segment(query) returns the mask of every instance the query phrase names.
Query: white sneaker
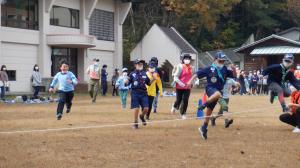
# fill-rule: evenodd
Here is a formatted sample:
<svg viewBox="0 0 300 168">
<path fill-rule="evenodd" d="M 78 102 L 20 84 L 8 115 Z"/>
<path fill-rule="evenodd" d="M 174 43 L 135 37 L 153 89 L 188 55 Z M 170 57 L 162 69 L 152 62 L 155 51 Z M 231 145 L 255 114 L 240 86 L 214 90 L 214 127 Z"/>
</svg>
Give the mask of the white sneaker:
<svg viewBox="0 0 300 168">
<path fill-rule="evenodd" d="M 300 133 L 300 129 L 297 127 L 296 126 L 292 132 L 295 133 Z"/>
<path fill-rule="evenodd" d="M 173 106 L 172 105 L 171 112 L 173 114 L 175 114 L 176 110 L 177 109 Z"/>
<path fill-rule="evenodd" d="M 184 120 L 188 119 L 186 118 L 188 117 L 184 114 L 185 115 L 181 115 L 181 118 Z"/>
</svg>

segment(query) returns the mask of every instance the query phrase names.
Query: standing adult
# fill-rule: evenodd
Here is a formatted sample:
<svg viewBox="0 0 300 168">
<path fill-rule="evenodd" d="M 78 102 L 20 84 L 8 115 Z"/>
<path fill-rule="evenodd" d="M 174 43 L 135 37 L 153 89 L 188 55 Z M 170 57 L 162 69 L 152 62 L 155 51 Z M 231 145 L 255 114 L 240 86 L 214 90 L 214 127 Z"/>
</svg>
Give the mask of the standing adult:
<svg viewBox="0 0 300 168">
<path fill-rule="evenodd" d="M 111 80 L 112 84 L 113 91 L 112 92 L 112 96 L 119 96 L 118 89 L 116 85 L 116 83 L 119 77 L 119 72 L 118 71 L 120 70 L 116 69 L 115 70 Z"/>
<path fill-rule="evenodd" d="M 1 94 L 0 96 L 1 100 L 5 100 L 5 94 L 6 90 L 5 90 L 8 83 L 8 78 L 6 65 L 2 65 L 0 71 L 0 80 Z"/>
<path fill-rule="evenodd" d="M 34 91 L 33 98 L 36 99 L 38 98 L 38 96 L 42 82 L 42 78 L 40 73 L 39 71 L 39 67 L 36 63 L 33 68 L 32 77 L 31 75 L 32 86 Z"/>
<path fill-rule="evenodd" d="M 246 94 L 246 90 L 245 81 L 244 71 L 241 71 L 239 77 L 238 81 L 239 81 L 241 87 L 240 90 L 240 95 L 242 95 Z"/>
<path fill-rule="evenodd" d="M 102 67 L 101 72 L 101 82 L 102 96 L 106 96 L 107 90 L 107 79 L 108 75 L 107 70 L 107 65 L 104 64 Z"/>
<path fill-rule="evenodd" d="M 251 83 L 252 87 L 251 92 L 252 90 L 252 95 L 256 95 L 258 82 L 259 80 L 259 78 L 256 72 L 254 72 L 254 73 L 251 77 Z"/>
<path fill-rule="evenodd" d="M 257 71 L 258 79 L 258 85 L 257 90 L 257 94 L 259 94 L 263 93 L 263 75 L 259 72 L 261 71 Z"/>
<path fill-rule="evenodd" d="M 90 65 L 87 70 L 87 74 L 88 74 L 90 79 L 89 80 L 88 91 L 92 99 L 92 103 L 95 103 L 97 98 L 98 90 L 99 92 L 100 79 L 101 69 L 99 65 L 99 59 L 95 59 L 97 58 L 93 59 L 93 64 Z"/>
</svg>

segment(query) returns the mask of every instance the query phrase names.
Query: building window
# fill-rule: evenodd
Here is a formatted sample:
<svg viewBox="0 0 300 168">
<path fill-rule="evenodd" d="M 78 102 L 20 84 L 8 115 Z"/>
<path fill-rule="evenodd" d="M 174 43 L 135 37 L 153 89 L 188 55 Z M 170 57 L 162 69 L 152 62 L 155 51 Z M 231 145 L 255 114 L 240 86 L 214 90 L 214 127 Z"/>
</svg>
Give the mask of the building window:
<svg viewBox="0 0 300 168">
<path fill-rule="evenodd" d="M 52 62 L 51 71 L 51 76 L 55 76 L 56 73 L 60 71 L 60 66 L 61 62 L 65 61 L 69 63 L 70 64 L 69 69 L 72 72 L 77 76 L 78 63 L 77 62 L 78 49 L 74 48 L 52 48 L 52 53 L 51 58 Z"/>
<path fill-rule="evenodd" d="M 114 13 L 112 12 L 96 9 L 93 12 L 89 22 L 89 34 L 95 36 L 99 40 L 114 41 Z"/>
<path fill-rule="evenodd" d="M 79 10 L 72 9 L 58 6 L 53 6 L 52 11 L 51 9 L 50 20 L 50 24 L 52 25 L 66 27 L 75 28 L 79 28 Z"/>
<path fill-rule="evenodd" d="M 6 71 L 7 73 L 9 82 L 10 81 L 16 81 L 16 70 L 8 70 Z"/>
<path fill-rule="evenodd" d="M 2 0 L 1 7 L 1 25 L 7 27 L 21 28 L 24 29 L 38 30 L 38 0 Z"/>
</svg>

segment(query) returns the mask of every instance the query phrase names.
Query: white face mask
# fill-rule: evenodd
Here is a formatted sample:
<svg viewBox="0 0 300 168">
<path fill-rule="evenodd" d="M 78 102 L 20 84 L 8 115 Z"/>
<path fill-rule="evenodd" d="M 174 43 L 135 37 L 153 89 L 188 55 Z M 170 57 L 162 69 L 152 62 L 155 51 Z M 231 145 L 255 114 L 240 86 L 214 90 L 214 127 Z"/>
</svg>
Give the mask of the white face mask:
<svg viewBox="0 0 300 168">
<path fill-rule="evenodd" d="M 300 66 L 297 66 L 297 70 L 300 70 Z"/>
<path fill-rule="evenodd" d="M 221 69 L 224 67 L 224 64 L 221 64 L 217 63 L 216 66 Z"/>
<path fill-rule="evenodd" d="M 143 70 L 143 66 L 138 66 L 136 69 L 140 71 Z"/>
<path fill-rule="evenodd" d="M 184 59 L 183 63 L 184 61 L 184 64 L 190 64 L 191 60 L 189 59 Z"/>
<path fill-rule="evenodd" d="M 39 70 L 39 67 L 35 67 L 35 70 Z"/>
<path fill-rule="evenodd" d="M 127 76 L 129 74 L 127 72 L 123 72 L 123 76 Z"/>
<path fill-rule="evenodd" d="M 5 71 L 8 69 L 4 68 L 2 69 Z"/>
<path fill-rule="evenodd" d="M 290 63 L 283 61 L 283 64 L 285 68 L 290 68 L 293 64 L 294 63 Z"/>
</svg>

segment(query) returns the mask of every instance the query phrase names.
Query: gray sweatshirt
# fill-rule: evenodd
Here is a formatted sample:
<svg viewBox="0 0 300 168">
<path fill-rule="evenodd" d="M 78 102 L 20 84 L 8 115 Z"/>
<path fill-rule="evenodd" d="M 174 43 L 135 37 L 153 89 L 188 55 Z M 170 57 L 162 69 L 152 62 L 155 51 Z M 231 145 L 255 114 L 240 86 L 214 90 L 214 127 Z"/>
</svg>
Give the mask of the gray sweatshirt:
<svg viewBox="0 0 300 168">
<path fill-rule="evenodd" d="M 31 79 L 32 81 L 32 86 L 41 86 L 42 82 L 42 79 L 41 74 L 37 71 L 33 71 Z"/>
</svg>

